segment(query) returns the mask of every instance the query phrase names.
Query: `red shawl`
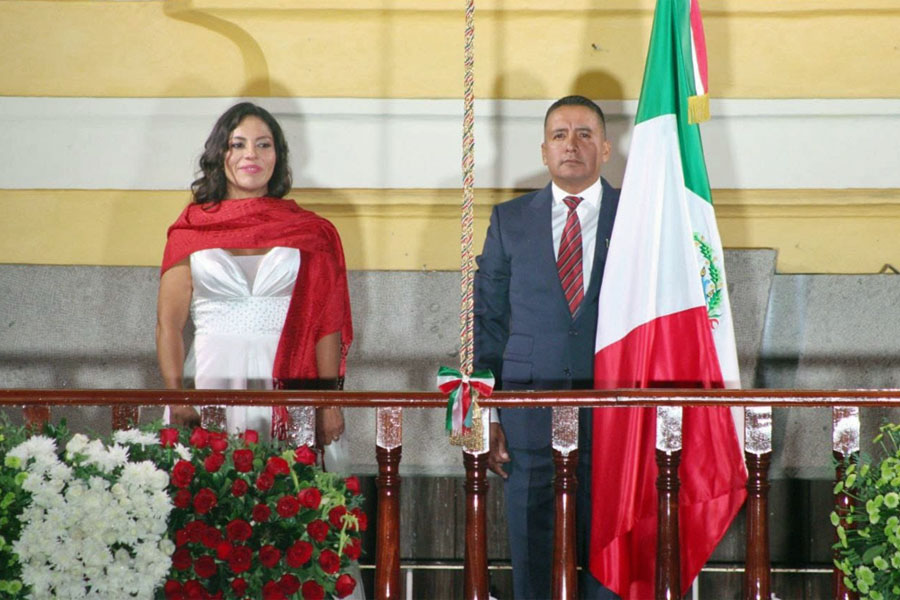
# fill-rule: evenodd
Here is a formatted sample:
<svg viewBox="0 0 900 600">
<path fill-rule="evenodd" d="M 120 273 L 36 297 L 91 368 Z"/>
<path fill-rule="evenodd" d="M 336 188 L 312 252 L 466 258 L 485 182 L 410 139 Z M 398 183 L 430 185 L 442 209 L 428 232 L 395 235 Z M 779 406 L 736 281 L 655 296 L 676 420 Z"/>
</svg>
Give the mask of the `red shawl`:
<svg viewBox="0 0 900 600">
<path fill-rule="evenodd" d="M 340 375 L 344 376 L 346 355 L 352 340 L 352 328 L 345 260 L 339 235 L 330 222 L 314 213 L 301 208 L 292 200 L 265 197 L 224 201 L 215 206 L 190 203 L 170 228 L 161 268 L 163 272 L 195 251 L 212 248 L 267 248 L 278 246 L 295 248 L 301 251 L 301 265 L 274 361 L 273 378 L 277 382 L 290 379 L 317 380 L 315 344 L 323 337 L 336 331 L 341 332 L 341 352 Z"/>
</svg>

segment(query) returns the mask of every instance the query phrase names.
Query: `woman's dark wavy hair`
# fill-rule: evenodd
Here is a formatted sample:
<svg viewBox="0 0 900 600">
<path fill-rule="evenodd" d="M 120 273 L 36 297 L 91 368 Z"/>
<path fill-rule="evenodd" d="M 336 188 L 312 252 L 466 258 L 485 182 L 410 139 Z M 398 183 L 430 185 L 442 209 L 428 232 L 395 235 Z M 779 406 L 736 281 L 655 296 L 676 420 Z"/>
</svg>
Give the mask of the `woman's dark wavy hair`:
<svg viewBox="0 0 900 600">
<path fill-rule="evenodd" d="M 227 181 L 224 167 L 225 157 L 229 149 L 230 136 L 236 127 L 248 116 L 256 116 L 266 123 L 272 133 L 276 159 L 272 176 L 268 183 L 267 195 L 271 197 L 282 198 L 291 190 L 292 180 L 288 157 L 289 152 L 283 132 L 277 121 L 266 109 L 249 102 L 242 102 L 228 109 L 217 121 L 205 144 L 205 149 L 200 159 L 199 164 L 202 175 L 191 184 L 194 202 L 200 204 L 212 203 L 216 204 L 224 200 L 227 193 Z"/>
</svg>

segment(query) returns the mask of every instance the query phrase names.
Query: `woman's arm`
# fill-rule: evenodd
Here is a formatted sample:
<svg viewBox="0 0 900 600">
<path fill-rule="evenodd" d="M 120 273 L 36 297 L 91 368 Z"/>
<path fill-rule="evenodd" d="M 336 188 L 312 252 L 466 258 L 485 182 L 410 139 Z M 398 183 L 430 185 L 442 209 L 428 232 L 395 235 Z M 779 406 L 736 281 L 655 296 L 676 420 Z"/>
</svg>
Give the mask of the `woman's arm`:
<svg viewBox="0 0 900 600">
<path fill-rule="evenodd" d="M 340 330 L 322 337 L 316 344 L 316 361 L 318 377 L 320 381 L 338 380 L 340 371 L 341 351 L 341 341 Z M 344 421 L 341 409 L 337 407 L 325 407 L 317 410 L 316 421 L 317 441 L 323 446 L 339 438 L 344 433 Z"/>
<path fill-rule="evenodd" d="M 157 356 L 160 370 L 166 389 L 180 389 L 182 385 L 183 368 L 185 353 L 182 335 L 189 313 L 192 290 L 192 283 L 189 259 L 185 259 L 168 269 L 161 277 L 158 297 L 156 334 Z M 199 416 L 194 408 L 187 406 L 171 406 L 170 415 L 173 424 L 186 426 L 199 425 Z"/>
</svg>

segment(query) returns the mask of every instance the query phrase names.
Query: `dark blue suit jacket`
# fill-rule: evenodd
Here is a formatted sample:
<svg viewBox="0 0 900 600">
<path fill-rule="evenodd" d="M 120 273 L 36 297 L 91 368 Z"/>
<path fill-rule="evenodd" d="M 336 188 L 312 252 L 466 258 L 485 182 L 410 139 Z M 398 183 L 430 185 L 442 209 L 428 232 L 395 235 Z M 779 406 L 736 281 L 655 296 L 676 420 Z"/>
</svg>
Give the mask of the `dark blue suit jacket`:
<svg viewBox="0 0 900 600">
<path fill-rule="evenodd" d="M 474 326 L 475 363 L 476 369 L 491 368 L 497 379 L 499 390 L 554 389 L 593 388 L 593 362 L 600 286 L 620 193 L 604 179 L 594 259 L 589 287 L 577 314 L 571 317 L 560 282 L 554 256 L 551 209 L 552 194 L 550 186 L 494 206 L 482 254 L 476 260 Z M 506 409 L 499 413 L 508 445 L 515 448 L 541 448 L 551 445 L 551 408 L 538 409 Z"/>
</svg>

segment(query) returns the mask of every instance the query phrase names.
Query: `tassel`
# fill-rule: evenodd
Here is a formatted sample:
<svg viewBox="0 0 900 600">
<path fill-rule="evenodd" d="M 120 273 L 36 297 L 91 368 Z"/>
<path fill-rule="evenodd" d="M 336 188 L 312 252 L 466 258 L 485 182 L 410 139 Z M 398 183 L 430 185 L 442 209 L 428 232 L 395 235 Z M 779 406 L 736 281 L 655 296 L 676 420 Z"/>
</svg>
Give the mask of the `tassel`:
<svg viewBox="0 0 900 600">
<path fill-rule="evenodd" d="M 708 94 L 700 95 L 690 96 L 688 99 L 688 120 L 689 124 L 698 124 L 706 121 L 710 119 L 709 102 Z"/>
</svg>

